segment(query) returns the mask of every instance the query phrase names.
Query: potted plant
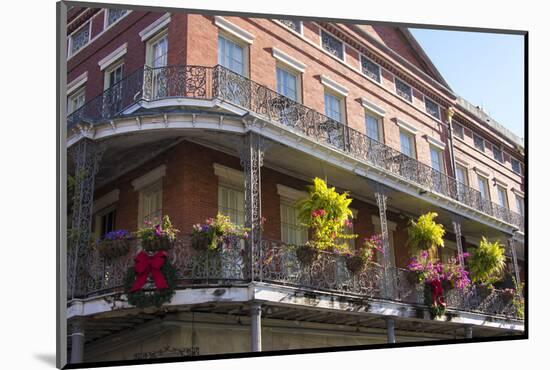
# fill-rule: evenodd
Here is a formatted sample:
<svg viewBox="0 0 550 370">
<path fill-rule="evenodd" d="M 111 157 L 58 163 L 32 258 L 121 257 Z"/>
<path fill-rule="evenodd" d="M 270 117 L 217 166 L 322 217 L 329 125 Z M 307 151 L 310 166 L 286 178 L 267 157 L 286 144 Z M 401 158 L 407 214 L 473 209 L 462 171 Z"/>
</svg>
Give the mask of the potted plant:
<svg viewBox="0 0 550 370">
<path fill-rule="evenodd" d="M 297 254 L 305 258 L 297 257 L 305 263 L 312 262 L 315 252 L 324 251 L 347 251 L 347 246 L 344 240 L 356 238 L 357 235 L 345 233 L 345 228 L 353 217 L 353 214 L 349 207 L 352 201 L 347 192 L 341 194 L 336 191 L 334 187 L 329 188 L 324 180 L 315 177 L 313 184 L 308 187 L 308 197 L 297 202 L 299 212 L 298 216 L 303 226 L 306 226 L 311 232 L 312 238 L 303 246 L 299 246 L 296 250 Z"/>
<path fill-rule="evenodd" d="M 302 266 L 311 266 L 315 260 L 317 260 L 319 256 L 319 251 L 310 244 L 304 244 L 306 245 L 290 246 L 295 250 L 296 256 L 298 260 Z"/>
<path fill-rule="evenodd" d="M 408 229 L 409 243 L 415 251 L 427 251 L 430 258 L 434 260 L 437 256 L 437 247 L 444 247 L 444 241 L 443 239 L 445 232 L 443 225 L 439 224 L 433 220 L 439 215 L 434 212 L 429 212 L 421 216 L 416 221 L 411 219 Z"/>
<path fill-rule="evenodd" d="M 97 243 L 97 249 L 100 256 L 104 258 L 116 258 L 125 255 L 129 252 L 130 248 L 130 241 L 132 237 L 131 233 L 126 230 L 121 229 L 106 233 Z"/>
<path fill-rule="evenodd" d="M 371 237 L 365 238 L 362 244 L 351 253 L 346 253 L 346 266 L 352 274 L 357 274 L 366 267 L 368 263 L 373 263 L 373 259 L 376 251 L 383 253 L 382 240 L 380 235 L 372 235 Z"/>
<path fill-rule="evenodd" d="M 136 234 L 137 238 L 140 240 L 142 248 L 146 251 L 153 252 L 153 251 L 168 250 L 172 247 L 176 239 L 176 234 L 180 231 L 172 226 L 169 216 L 165 215 L 160 223 L 155 225 L 150 222 L 146 222 L 146 226 L 138 230 Z"/>
<path fill-rule="evenodd" d="M 212 250 L 219 250 L 221 246 L 224 242 L 228 242 L 234 239 L 244 239 L 248 238 L 249 229 L 236 225 L 230 221 L 229 217 L 218 213 L 215 218 L 208 218 L 204 224 L 197 224 L 193 225 L 193 229 L 191 237 L 191 244 L 194 249 L 199 251 Z"/>
<path fill-rule="evenodd" d="M 468 263 L 472 282 L 477 284 L 481 297 L 485 298 L 493 292 L 494 288 L 493 284 L 500 280 L 503 276 L 506 260 L 504 247 L 498 242 L 500 241 L 490 242 L 484 237 L 483 237 L 478 248 L 475 249 L 471 255 Z"/>
</svg>

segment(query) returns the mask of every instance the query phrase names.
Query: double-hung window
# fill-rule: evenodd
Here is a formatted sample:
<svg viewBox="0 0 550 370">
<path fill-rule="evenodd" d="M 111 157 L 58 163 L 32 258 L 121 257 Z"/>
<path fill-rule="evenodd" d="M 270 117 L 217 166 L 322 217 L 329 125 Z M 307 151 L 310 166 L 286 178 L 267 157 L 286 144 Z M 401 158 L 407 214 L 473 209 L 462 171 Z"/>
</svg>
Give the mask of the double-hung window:
<svg viewBox="0 0 550 370">
<path fill-rule="evenodd" d="M 485 147 L 484 139 L 481 137 L 475 134 L 473 134 L 474 147 L 484 153 Z"/>
<path fill-rule="evenodd" d="M 454 135 L 461 139 L 464 139 L 464 127 L 459 124 L 453 121 L 452 123 L 453 131 Z"/>
<path fill-rule="evenodd" d="M 465 201 L 468 193 L 468 183 L 469 185 L 468 176 L 468 169 L 465 167 L 457 164 L 456 167 L 456 177 L 458 184 L 458 194 L 459 198 L 461 201 Z"/>
<path fill-rule="evenodd" d="M 518 213 L 522 216 L 524 216 L 524 198 L 516 194 L 515 198 L 516 204 L 516 209 Z"/>
<path fill-rule="evenodd" d="M 244 203 L 244 192 L 242 188 L 238 188 L 227 184 L 220 183 L 218 187 L 218 211 L 229 218 L 234 224 L 240 225 L 244 225 L 245 220 Z"/>
<path fill-rule="evenodd" d="M 406 100 L 410 102 L 412 102 L 412 90 L 411 86 L 396 78 L 395 79 L 395 86 L 397 95 Z"/>
<path fill-rule="evenodd" d="M 150 185 L 141 190 L 139 196 L 139 200 L 140 204 L 139 209 L 139 221 L 140 226 L 144 226 L 146 222 L 150 222 L 154 224 L 159 223 L 162 218 L 162 179 Z"/>
<path fill-rule="evenodd" d="M 426 112 L 438 120 L 440 120 L 441 116 L 440 115 L 440 109 L 438 104 L 431 100 L 426 97 L 423 99 L 425 100 L 425 104 Z"/>
<path fill-rule="evenodd" d="M 123 9 L 106 9 L 106 17 L 105 26 L 108 27 L 124 16 L 128 11 L 129 10 Z"/>
<path fill-rule="evenodd" d="M 84 105 L 85 99 L 85 87 L 81 87 L 80 89 L 68 96 L 67 107 L 68 114 L 69 114 L 75 111 Z"/>
<path fill-rule="evenodd" d="M 380 126 L 380 118 L 374 115 L 367 113 L 365 114 L 365 118 L 366 132 L 368 137 L 377 141 L 382 142 L 382 138 Z"/>
<path fill-rule="evenodd" d="M 226 37 L 219 35 L 218 38 L 218 64 L 240 75 L 246 76 L 246 59 L 245 47 L 238 43 Z"/>
<path fill-rule="evenodd" d="M 104 111 L 105 117 L 109 117 L 119 112 L 122 107 L 122 83 L 120 83 L 123 77 L 124 64 L 122 61 L 117 63 L 105 70 L 104 85 L 104 89 L 109 91 L 104 94 Z"/>
<path fill-rule="evenodd" d="M 380 66 L 373 62 L 369 59 L 363 56 L 361 56 L 361 65 L 362 73 L 378 82 L 382 81 L 381 80 L 381 77 Z"/>
<path fill-rule="evenodd" d="M 168 92 L 167 85 L 167 74 L 165 68 L 168 63 L 168 38 L 167 31 L 162 31 L 147 42 L 146 58 L 147 64 L 151 69 L 152 76 L 151 80 L 152 82 L 152 98 L 154 99 L 167 96 Z"/>
<path fill-rule="evenodd" d="M 505 208 L 509 208 L 508 202 L 507 191 L 504 187 L 497 185 L 498 203 L 501 207 Z"/>
<path fill-rule="evenodd" d="M 286 97 L 295 101 L 299 101 L 299 75 L 287 69 L 280 66 L 276 66 L 277 88 L 277 92 L 282 95 Z"/>
<path fill-rule="evenodd" d="M 490 196 L 488 180 L 485 176 L 478 175 L 478 190 L 480 191 L 482 200 L 490 201 Z"/>
<path fill-rule="evenodd" d="M 336 121 L 340 122 L 344 122 L 343 115 L 343 98 L 332 93 L 326 90 L 324 94 L 325 108 L 325 114 L 330 118 Z"/>
<path fill-rule="evenodd" d="M 344 47 L 342 42 L 336 38 L 325 31 L 321 31 L 321 45 L 324 50 L 342 60 L 344 60 Z"/>
<path fill-rule="evenodd" d="M 503 163 L 503 154 L 501 149 L 495 145 L 493 145 L 493 153 L 494 159 L 498 161 L 499 162 Z"/>
<path fill-rule="evenodd" d="M 445 188 L 444 164 L 443 161 L 443 154 L 442 150 L 434 146 L 430 146 L 431 167 L 437 172 L 433 172 L 432 180 L 433 180 L 434 189 L 439 192 L 443 192 Z"/>
<path fill-rule="evenodd" d="M 521 166 L 519 161 L 513 158 L 511 158 L 511 162 L 512 170 L 517 174 L 521 175 Z"/>
<path fill-rule="evenodd" d="M 91 22 L 88 22 L 81 27 L 81 28 L 70 35 L 68 44 L 69 56 L 74 55 L 78 51 L 89 43 L 90 39 L 90 34 Z"/>
<path fill-rule="evenodd" d="M 400 149 L 402 153 L 412 158 L 416 158 L 415 142 L 415 138 L 414 135 L 404 130 L 400 130 Z"/>
</svg>

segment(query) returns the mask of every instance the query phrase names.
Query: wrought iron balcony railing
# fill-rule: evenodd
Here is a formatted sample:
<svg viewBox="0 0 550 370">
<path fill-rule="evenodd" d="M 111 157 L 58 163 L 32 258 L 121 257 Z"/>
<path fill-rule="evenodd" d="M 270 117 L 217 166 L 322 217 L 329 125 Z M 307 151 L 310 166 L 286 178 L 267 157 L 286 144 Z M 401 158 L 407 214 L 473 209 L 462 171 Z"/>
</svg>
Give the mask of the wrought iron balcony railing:
<svg viewBox="0 0 550 370">
<path fill-rule="evenodd" d="M 262 116 L 285 127 L 343 152 L 358 159 L 396 175 L 416 184 L 427 190 L 449 197 L 477 210 L 516 226 L 523 231 L 524 227 L 524 220 L 522 216 L 483 197 L 480 192 L 427 165 L 367 136 L 367 135 L 288 98 L 270 89 L 219 65 L 214 67 L 174 65 L 155 69 L 147 67 L 137 70 L 115 85 L 68 116 L 68 127 L 84 121 L 93 124 L 123 116 L 125 109 L 139 102 L 171 98 L 218 99 L 229 102 Z"/>
<path fill-rule="evenodd" d="M 394 301 L 421 306 L 425 305 L 425 284 L 419 283 L 416 273 L 400 268 L 385 268 L 375 265 L 371 265 L 354 275 L 346 268 L 345 257 L 332 253 L 322 253 L 311 265 L 306 267 L 301 265 L 293 248 L 277 241 L 262 240 L 260 249 L 255 251 L 253 264 L 248 261 L 245 242 L 239 239 L 225 244 L 220 251 L 198 252 L 191 247 L 189 237 L 178 241 L 170 253 L 170 261 L 177 270 L 178 287 L 229 285 L 243 284 L 250 281 L 250 266 L 254 267 L 254 280 L 277 285 L 297 287 L 330 293 L 345 294 L 358 297 Z M 91 297 L 114 292 L 122 293 L 127 270 L 133 266 L 133 258 L 139 249 L 137 241 L 133 241 L 130 252 L 125 256 L 111 259 L 101 258 L 95 250 L 89 250 L 80 256 L 78 275 L 74 281 L 76 286 L 69 286 L 69 292 L 75 291 L 74 297 Z M 445 292 L 445 299 L 450 309 L 514 318 L 518 318 L 517 311 L 510 300 L 505 297 L 504 290 L 495 290 L 485 295 L 478 288 L 474 287 L 464 290 L 452 289 Z"/>
</svg>

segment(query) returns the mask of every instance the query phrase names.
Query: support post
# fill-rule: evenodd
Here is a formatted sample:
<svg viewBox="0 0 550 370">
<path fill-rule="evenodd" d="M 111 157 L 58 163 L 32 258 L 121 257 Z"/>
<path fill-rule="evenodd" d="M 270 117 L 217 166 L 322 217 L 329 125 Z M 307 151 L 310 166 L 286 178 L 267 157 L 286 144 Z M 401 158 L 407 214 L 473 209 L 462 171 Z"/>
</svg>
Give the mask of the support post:
<svg viewBox="0 0 550 370">
<path fill-rule="evenodd" d="M 520 279 L 521 281 L 519 270 L 519 266 L 517 257 L 517 253 L 515 245 L 515 241 L 513 237 L 512 237 L 508 239 L 508 245 L 511 252 L 514 274 L 515 279 L 518 286 L 521 282 Z"/>
<path fill-rule="evenodd" d="M 390 256 L 391 252 L 390 251 L 389 236 L 388 232 L 386 212 L 387 202 L 387 196 L 381 192 L 376 192 L 375 196 L 379 210 L 380 226 L 382 237 L 383 248 L 384 274 L 385 297 L 390 299 L 394 298 L 394 280 L 392 271 L 390 267 L 391 261 Z"/>
<path fill-rule="evenodd" d="M 387 343 L 396 343 L 395 332 L 395 319 L 393 318 L 386 318 L 387 338 Z"/>
<path fill-rule="evenodd" d="M 261 281 L 261 276 L 256 276 L 258 272 L 261 275 L 261 268 L 256 266 L 256 261 L 261 259 L 261 222 L 262 218 L 261 211 L 261 169 L 263 162 L 265 147 L 264 139 L 257 133 L 250 131 L 245 137 L 243 141 L 242 149 L 240 154 L 242 167 L 244 168 L 245 188 L 244 199 L 245 197 L 245 226 L 250 229 L 247 255 L 249 259 L 249 275 L 251 282 L 259 278 Z"/>
<path fill-rule="evenodd" d="M 250 324 L 251 332 L 251 352 L 262 352 L 261 325 L 261 304 L 257 302 L 252 302 L 250 310 L 250 314 L 251 326 Z"/>
<path fill-rule="evenodd" d="M 84 346 L 85 340 L 84 325 L 84 321 L 81 319 L 77 319 L 69 323 L 69 335 L 71 342 L 70 364 L 82 363 L 84 359 Z"/>
<path fill-rule="evenodd" d="M 464 332 L 465 338 L 470 339 L 474 338 L 473 337 L 473 329 L 471 325 L 468 325 L 464 327 Z"/>
<path fill-rule="evenodd" d="M 461 225 L 458 219 L 454 219 L 452 222 L 455 235 L 456 238 L 456 242 L 458 257 L 459 262 L 461 267 L 464 268 L 464 262 L 463 249 L 462 242 Z"/>
<path fill-rule="evenodd" d="M 73 299 L 76 295 L 81 294 L 86 282 L 79 278 L 84 267 L 84 259 L 88 250 L 91 233 L 95 176 L 98 172 L 100 159 L 103 153 L 103 148 L 95 142 L 89 139 L 83 138 L 71 148 L 74 165 L 74 195 L 72 198 L 72 208 L 73 214 L 72 218 L 71 231 L 69 235 L 69 240 L 67 261 L 68 265 L 67 273 L 68 285 L 68 296 Z"/>
</svg>

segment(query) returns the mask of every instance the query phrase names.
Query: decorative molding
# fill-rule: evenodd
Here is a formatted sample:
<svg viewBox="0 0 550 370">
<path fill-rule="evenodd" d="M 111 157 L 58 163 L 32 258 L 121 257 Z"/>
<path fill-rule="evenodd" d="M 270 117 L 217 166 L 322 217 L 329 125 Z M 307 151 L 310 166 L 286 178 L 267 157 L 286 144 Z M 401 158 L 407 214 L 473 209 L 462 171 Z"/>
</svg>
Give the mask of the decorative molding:
<svg viewBox="0 0 550 370">
<path fill-rule="evenodd" d="M 511 191 L 515 194 L 523 198 L 525 196 L 524 192 L 519 189 L 515 188 L 512 188 Z"/>
<path fill-rule="evenodd" d="M 334 81 L 325 75 L 320 75 L 320 80 L 323 85 L 343 96 L 347 96 L 349 92 L 347 88 L 340 84 Z"/>
<path fill-rule="evenodd" d="M 233 185 L 240 187 L 244 187 L 244 172 L 216 163 L 214 163 L 213 166 L 215 175 L 219 177 L 221 180 Z"/>
<path fill-rule="evenodd" d="M 364 108 L 370 112 L 380 117 L 384 117 L 386 113 L 384 109 L 371 102 L 364 98 L 361 98 L 361 103 Z"/>
<path fill-rule="evenodd" d="M 493 177 L 493 180 L 495 185 L 499 185 L 505 188 L 509 187 L 508 186 L 508 184 L 507 184 L 501 180 L 496 178 L 497 177 Z"/>
<path fill-rule="evenodd" d="M 126 54 L 127 50 L 127 43 L 125 43 L 112 52 L 98 62 L 99 67 L 101 72 Z"/>
<path fill-rule="evenodd" d="M 88 72 L 86 71 L 74 79 L 69 83 L 67 85 L 67 95 L 70 95 L 82 86 L 87 82 Z"/>
<path fill-rule="evenodd" d="M 278 49 L 274 47 L 272 47 L 272 56 L 280 62 L 301 73 L 304 73 L 306 66 L 305 64 L 297 60 Z"/>
<path fill-rule="evenodd" d="M 490 178 L 490 174 L 487 172 L 483 170 L 478 167 L 473 167 L 473 169 L 477 174 L 487 178 Z"/>
<path fill-rule="evenodd" d="M 133 188 L 136 191 L 140 190 L 147 186 L 152 184 L 166 175 L 166 165 L 163 164 L 154 169 L 131 182 Z"/>
<path fill-rule="evenodd" d="M 96 212 L 101 210 L 111 205 L 119 200 L 120 189 L 114 189 L 100 198 L 93 202 L 93 211 Z"/>
<path fill-rule="evenodd" d="M 444 143 L 438 140 L 427 135 L 424 135 L 424 136 L 428 142 L 430 144 L 442 150 L 445 150 L 446 146 Z"/>
<path fill-rule="evenodd" d="M 414 135 L 418 132 L 417 128 L 416 128 L 412 125 L 396 117 L 395 120 L 396 124 L 401 128 L 410 133 Z"/>
<path fill-rule="evenodd" d="M 236 37 L 240 40 L 248 44 L 252 44 L 255 38 L 255 36 L 247 31 L 232 23 L 224 18 L 220 16 L 214 16 L 214 24 L 225 31 Z"/>
<path fill-rule="evenodd" d="M 397 223 L 393 222 L 394 221 L 386 220 L 387 224 L 388 230 L 392 231 L 396 231 L 397 227 Z M 381 226 L 381 222 L 379 216 L 372 215 L 371 218 L 373 225 Z"/>
<path fill-rule="evenodd" d="M 292 201 L 296 201 L 304 198 L 308 196 L 307 192 L 295 189 L 281 184 L 277 184 L 277 192 L 280 196 Z"/>
<path fill-rule="evenodd" d="M 470 165 L 464 160 L 457 157 L 455 157 L 455 162 L 456 162 L 460 165 L 468 169 Z"/>
<path fill-rule="evenodd" d="M 140 30 L 139 35 L 141 39 L 141 41 L 146 41 L 157 33 L 170 23 L 171 19 L 170 13 L 165 13 L 165 14 L 152 23 L 141 31 Z"/>
</svg>

